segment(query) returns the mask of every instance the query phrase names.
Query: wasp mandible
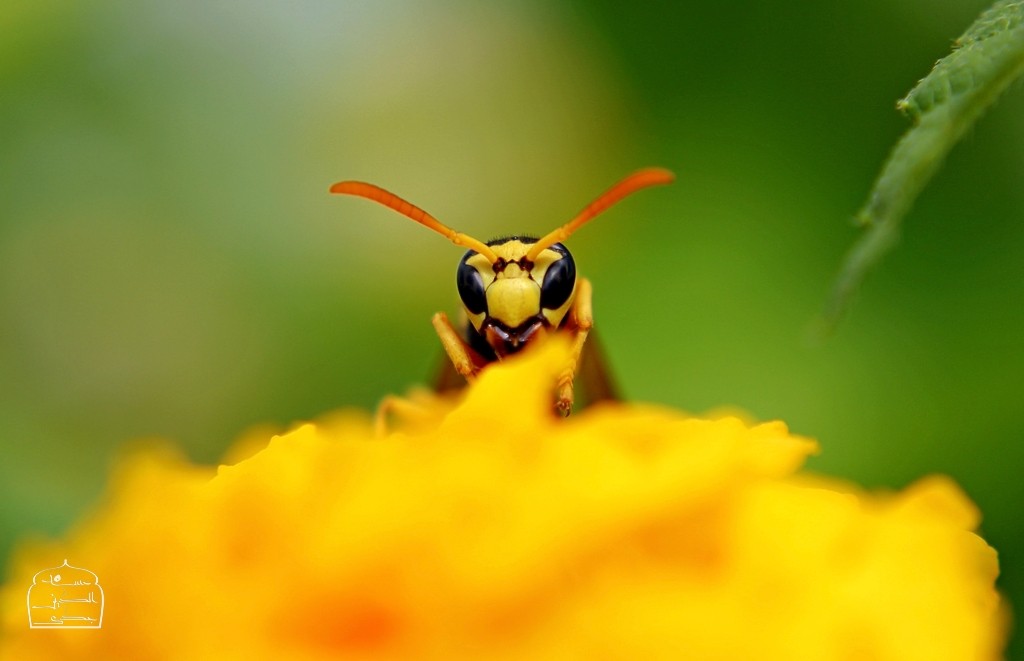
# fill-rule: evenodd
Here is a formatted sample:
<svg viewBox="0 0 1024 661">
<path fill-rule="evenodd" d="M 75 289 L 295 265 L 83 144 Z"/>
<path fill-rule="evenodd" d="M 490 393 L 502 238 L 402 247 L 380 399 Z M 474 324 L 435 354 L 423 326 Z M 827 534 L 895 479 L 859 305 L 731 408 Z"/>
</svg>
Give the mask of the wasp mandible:
<svg viewBox="0 0 1024 661">
<path fill-rule="evenodd" d="M 517 352 L 552 331 L 569 333 L 572 338 L 569 363 L 559 376 L 555 385 L 555 406 L 562 415 L 568 415 L 574 403 L 574 383 L 581 366 L 589 363 L 591 399 L 613 398 L 613 389 L 593 345 L 586 342 L 593 325 L 590 281 L 578 276 L 573 257 L 562 242 L 583 225 L 629 194 L 650 186 L 670 183 L 675 175 L 663 168 L 647 168 L 633 173 L 614 185 L 588 205 L 572 220 L 540 238 L 516 235 L 484 242 L 449 228 L 424 210 L 375 185 L 358 181 L 343 181 L 330 186 L 331 193 L 357 196 L 373 200 L 443 235 L 457 245 L 468 249 L 458 265 L 456 282 L 465 318 L 463 334 L 457 331 L 443 311 L 433 315 L 433 325 L 450 360 L 450 367 L 438 380 L 438 388 L 451 387 L 456 379 L 470 381 L 487 365 Z"/>
</svg>

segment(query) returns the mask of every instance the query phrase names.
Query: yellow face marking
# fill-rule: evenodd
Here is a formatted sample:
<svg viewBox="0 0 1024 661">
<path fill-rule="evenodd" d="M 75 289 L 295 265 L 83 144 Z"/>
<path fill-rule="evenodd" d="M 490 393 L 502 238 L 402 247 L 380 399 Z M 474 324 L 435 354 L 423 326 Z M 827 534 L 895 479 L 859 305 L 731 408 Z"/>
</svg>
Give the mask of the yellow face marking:
<svg viewBox="0 0 1024 661">
<path fill-rule="evenodd" d="M 553 327 L 557 327 L 572 304 L 573 295 L 558 310 L 542 310 L 540 306 L 541 288 L 547 270 L 553 263 L 562 258 L 562 254 L 550 249 L 544 249 L 537 257 L 530 272 L 522 269 L 517 262 L 526 256 L 533 244 L 512 240 L 491 247 L 491 251 L 507 264 L 504 268 L 495 274 L 494 266 L 488 258 L 479 254 L 471 256 L 466 263 L 477 270 L 482 277 L 487 303 L 487 311 L 479 314 L 466 313 L 471 323 L 479 331 L 488 315 L 512 329 L 541 313 Z"/>
<path fill-rule="evenodd" d="M 540 285 L 528 277 L 524 271 L 521 276 L 505 277 L 501 273 L 486 291 L 486 297 L 490 316 L 511 328 L 516 328 L 540 312 L 540 298 L 541 290 Z"/>
<path fill-rule="evenodd" d="M 533 243 L 524 243 L 518 240 L 510 240 L 499 245 L 491 246 L 492 251 L 499 257 L 508 262 L 517 261 L 525 256 Z"/>
</svg>

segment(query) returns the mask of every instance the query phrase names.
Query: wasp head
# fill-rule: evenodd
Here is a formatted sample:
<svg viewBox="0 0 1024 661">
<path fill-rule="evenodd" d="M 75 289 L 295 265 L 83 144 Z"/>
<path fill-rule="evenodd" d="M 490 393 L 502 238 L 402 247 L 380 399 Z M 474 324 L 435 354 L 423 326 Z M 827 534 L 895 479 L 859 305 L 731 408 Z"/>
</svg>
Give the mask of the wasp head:
<svg viewBox="0 0 1024 661">
<path fill-rule="evenodd" d="M 648 186 L 669 183 L 673 178 L 672 172 L 658 168 L 649 168 L 636 172 L 617 183 L 587 206 L 572 220 L 539 238 L 514 236 L 485 243 L 448 227 L 422 209 L 375 185 L 357 181 L 344 181 L 333 185 L 330 192 L 367 198 L 384 205 L 444 236 L 456 244 L 469 249 L 460 263 L 457 276 L 458 290 L 471 325 L 478 335 L 469 342 L 476 348 L 479 344 L 474 339 L 483 338 L 486 347 L 499 358 L 517 351 L 535 338 L 563 325 L 574 300 L 577 282 L 575 263 L 562 242 L 583 225 L 626 196 Z"/>
<path fill-rule="evenodd" d="M 487 242 L 496 257 L 494 261 L 473 250 L 468 251 L 460 262 L 457 273 L 457 288 L 470 323 L 477 333 L 481 335 L 497 356 L 502 357 L 519 350 L 529 341 L 562 324 L 572 304 L 576 287 L 576 268 L 571 253 L 559 242 L 540 250 L 534 257 L 530 253 L 537 242 L 536 238 L 514 236 Z"/>
</svg>

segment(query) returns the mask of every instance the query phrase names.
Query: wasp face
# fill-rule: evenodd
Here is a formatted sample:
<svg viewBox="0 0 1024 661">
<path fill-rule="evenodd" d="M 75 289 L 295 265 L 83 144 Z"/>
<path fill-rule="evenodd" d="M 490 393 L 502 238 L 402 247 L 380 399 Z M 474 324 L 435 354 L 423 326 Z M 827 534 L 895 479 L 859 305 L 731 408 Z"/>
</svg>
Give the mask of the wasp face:
<svg viewBox="0 0 1024 661">
<path fill-rule="evenodd" d="M 493 261 L 473 250 L 468 251 L 459 264 L 457 275 L 457 287 L 472 328 L 498 358 L 520 350 L 530 340 L 562 324 L 572 303 L 576 286 L 576 268 L 570 252 L 560 243 L 555 243 L 544 249 L 532 261 L 526 256 L 536 239 L 525 237 L 512 237 L 487 243 L 498 259 Z"/>
</svg>

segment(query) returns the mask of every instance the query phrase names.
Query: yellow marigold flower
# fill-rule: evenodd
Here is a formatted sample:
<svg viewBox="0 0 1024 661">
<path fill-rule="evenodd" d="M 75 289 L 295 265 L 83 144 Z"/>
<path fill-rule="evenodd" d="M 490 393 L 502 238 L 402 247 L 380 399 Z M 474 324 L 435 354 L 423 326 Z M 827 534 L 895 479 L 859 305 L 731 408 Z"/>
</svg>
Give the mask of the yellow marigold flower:
<svg viewBox="0 0 1024 661">
<path fill-rule="evenodd" d="M 1006 635 L 1004 609 L 994 588 L 997 555 L 975 533 L 979 514 L 954 484 L 943 478 L 926 479 L 898 495 L 877 495 L 795 473 L 816 444 L 790 434 L 782 423 L 750 424 L 729 416 L 710 421 L 647 405 L 598 406 L 563 420 L 553 417 L 548 386 L 563 347 L 549 346 L 488 369 L 460 403 L 422 401 L 414 423 L 380 439 L 365 416 L 346 415 L 320 425 L 308 424 L 275 438 L 250 457 L 214 471 L 189 465 L 166 450 L 140 452 L 119 467 L 105 503 L 62 542 L 25 544 L 13 560 L 2 595 L 2 659 L 79 659 L 592 658 L 965 660 L 998 658 Z M 25 593 L 37 572 L 65 560 L 98 576 L 106 603 L 102 628 L 89 630 L 29 629 Z"/>
</svg>

